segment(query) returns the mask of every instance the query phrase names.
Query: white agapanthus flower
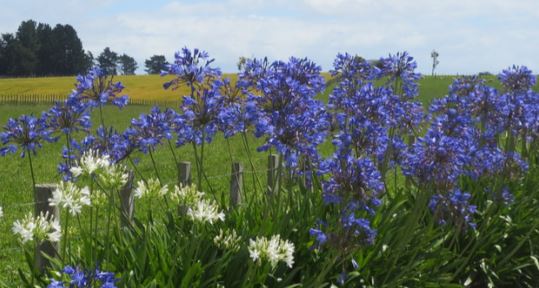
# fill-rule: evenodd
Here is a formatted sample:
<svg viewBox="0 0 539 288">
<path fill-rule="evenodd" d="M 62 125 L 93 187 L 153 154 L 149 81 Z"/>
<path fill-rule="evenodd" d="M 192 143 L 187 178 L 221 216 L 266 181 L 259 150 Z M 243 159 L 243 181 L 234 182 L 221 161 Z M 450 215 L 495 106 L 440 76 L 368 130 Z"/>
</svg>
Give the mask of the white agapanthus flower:
<svg viewBox="0 0 539 288">
<path fill-rule="evenodd" d="M 256 240 L 250 239 L 249 246 L 248 248 L 251 259 L 258 264 L 261 264 L 267 260 L 274 269 L 280 261 L 285 262 L 290 269 L 293 266 L 294 262 L 293 254 L 295 249 L 294 244 L 287 240 L 280 239 L 280 235 L 274 235 L 269 239 L 265 237 L 257 237 Z"/>
<path fill-rule="evenodd" d="M 234 252 L 238 252 L 241 247 L 241 236 L 238 236 L 235 230 L 234 229 L 225 231 L 221 229 L 218 235 L 214 237 L 213 241 L 215 245 L 219 248 L 224 250 L 228 250 Z"/>
<path fill-rule="evenodd" d="M 0 207 L 0 218 L 3 217 L 3 210 L 1 206 Z"/>
<path fill-rule="evenodd" d="M 35 218 L 30 211 L 22 220 L 15 221 L 12 228 L 12 232 L 20 237 L 21 242 L 24 243 L 35 240 L 35 241 L 40 242 L 44 240 L 48 240 L 54 242 L 60 241 L 61 235 L 61 229 L 59 221 L 53 217 L 42 213 Z"/>
<path fill-rule="evenodd" d="M 99 151 L 90 149 L 83 154 L 79 161 L 78 166 L 73 166 L 75 167 L 70 168 L 70 172 L 76 177 L 85 174 L 90 175 L 101 169 L 104 169 L 112 164 L 109 155 L 100 155 Z"/>
<path fill-rule="evenodd" d="M 101 169 L 101 173 L 97 174 L 100 181 L 105 187 L 112 188 L 118 188 L 126 184 L 128 180 L 129 175 L 125 166 L 118 164 L 110 164 L 112 165 L 105 166 Z"/>
<path fill-rule="evenodd" d="M 145 182 L 143 180 L 139 180 L 137 183 L 137 187 L 135 189 L 134 196 L 137 198 L 141 198 L 147 196 L 151 196 L 149 197 L 156 196 L 165 196 L 168 192 L 168 187 L 169 186 L 165 185 L 162 186 L 158 180 L 154 178 L 150 179 Z"/>
<path fill-rule="evenodd" d="M 198 191 L 196 185 L 179 186 L 175 185 L 173 191 L 170 191 L 170 195 L 169 196 L 171 200 L 180 203 L 180 202 L 184 204 L 193 204 L 198 202 L 202 199 L 203 199 L 205 194 L 202 192 Z"/>
<path fill-rule="evenodd" d="M 224 221 L 226 215 L 221 211 L 219 210 L 219 206 L 214 202 L 206 199 L 202 199 L 195 204 L 187 208 L 187 215 L 190 219 L 194 221 L 213 224 L 215 222 L 220 221 Z"/>
<path fill-rule="evenodd" d="M 56 206 L 62 208 L 67 209 L 71 215 L 76 215 L 80 214 L 83 206 L 91 206 L 90 193 L 89 188 L 87 187 L 80 188 L 71 182 L 65 182 L 61 181 L 53 192 L 52 196 L 49 200 L 51 206 Z"/>
</svg>

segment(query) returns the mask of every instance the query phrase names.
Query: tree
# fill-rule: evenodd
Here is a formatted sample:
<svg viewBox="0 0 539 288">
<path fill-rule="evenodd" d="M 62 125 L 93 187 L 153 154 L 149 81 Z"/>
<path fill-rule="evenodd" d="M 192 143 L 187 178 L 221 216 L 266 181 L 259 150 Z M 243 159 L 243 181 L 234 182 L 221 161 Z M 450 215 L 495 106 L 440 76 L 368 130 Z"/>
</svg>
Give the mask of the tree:
<svg viewBox="0 0 539 288">
<path fill-rule="evenodd" d="M 107 74 L 111 75 L 115 75 L 117 74 L 117 70 L 118 54 L 115 52 L 111 51 L 109 47 L 106 47 L 102 53 L 97 57 L 98 66 L 106 72 Z"/>
<path fill-rule="evenodd" d="M 36 21 L 31 20 L 21 22 L 16 33 L 16 42 L 11 43 L 15 45 L 15 52 L 14 58 L 15 62 L 12 68 L 12 74 L 19 76 L 35 74 L 39 63 L 37 53 L 40 45 L 37 33 L 37 26 Z"/>
<path fill-rule="evenodd" d="M 87 51 L 85 54 L 82 69 L 80 73 L 85 74 L 87 74 L 91 68 L 95 65 L 95 59 L 92 53 L 93 52 Z"/>
<path fill-rule="evenodd" d="M 13 70 L 15 66 L 16 50 L 16 44 L 17 46 L 15 35 L 7 33 L 1 35 L 0 42 L 0 75 L 13 75 Z"/>
<path fill-rule="evenodd" d="M 74 28 L 69 25 L 63 25 L 57 24 L 52 32 L 54 41 L 55 41 L 54 48 L 52 52 L 54 66 L 52 74 L 57 75 L 72 75 L 83 72 L 85 64 L 86 58 L 85 52 Z"/>
<path fill-rule="evenodd" d="M 49 75 L 53 74 L 52 70 L 55 65 L 53 56 L 55 52 L 54 50 L 57 44 L 53 36 L 53 32 L 51 27 L 47 24 L 39 23 L 37 27 L 37 36 L 39 40 L 40 45 L 37 51 L 37 56 L 39 60 L 36 71 L 37 75 Z"/>
<path fill-rule="evenodd" d="M 166 60 L 165 56 L 163 55 L 154 55 L 149 59 L 145 60 L 145 67 L 146 67 L 145 71 L 149 74 L 159 74 L 165 67 L 165 66 L 169 64 Z"/>
<path fill-rule="evenodd" d="M 137 63 L 134 58 L 127 55 L 126 54 L 122 54 L 118 59 L 118 65 L 122 75 L 134 75 L 136 70 L 138 67 Z"/>
<path fill-rule="evenodd" d="M 439 63 L 438 59 L 439 55 L 439 53 L 435 50 L 434 49 L 431 53 L 431 56 L 433 60 L 432 69 L 432 76 L 434 76 L 434 73 L 435 69 Z"/>
</svg>

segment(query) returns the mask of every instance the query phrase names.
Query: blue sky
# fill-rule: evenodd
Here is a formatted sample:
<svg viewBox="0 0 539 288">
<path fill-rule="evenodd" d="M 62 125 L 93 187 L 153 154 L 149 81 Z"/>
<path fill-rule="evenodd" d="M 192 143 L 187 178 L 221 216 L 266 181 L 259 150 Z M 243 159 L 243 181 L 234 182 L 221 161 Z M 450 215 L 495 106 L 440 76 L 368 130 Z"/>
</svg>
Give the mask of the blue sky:
<svg viewBox="0 0 539 288">
<path fill-rule="evenodd" d="M 0 0 L 0 33 L 14 32 L 22 20 L 30 19 L 51 24 L 71 24 L 77 30 L 85 48 L 96 55 L 108 46 L 114 51 L 135 57 L 142 73 L 144 60 L 155 54 L 164 54 L 170 61 L 174 52 L 185 46 L 192 48 L 198 47 L 207 51 L 216 59 L 216 64 L 226 72 L 234 72 L 239 56 L 285 59 L 290 56 L 307 57 L 318 63 L 325 70 L 331 69 L 334 57 L 339 52 L 358 54 L 368 59 L 377 59 L 388 54 L 406 50 L 417 60 L 420 73 L 430 73 L 431 62 L 430 53 L 435 48 L 440 54 L 438 72 L 446 74 L 467 74 L 485 71 L 496 73 L 512 64 L 526 65 L 537 73 L 539 69 L 539 0 L 475 0 L 461 1 L 439 0 L 275 0 L 174 1 L 156 0 L 152 1 L 102 0 L 19 0 Z"/>
</svg>

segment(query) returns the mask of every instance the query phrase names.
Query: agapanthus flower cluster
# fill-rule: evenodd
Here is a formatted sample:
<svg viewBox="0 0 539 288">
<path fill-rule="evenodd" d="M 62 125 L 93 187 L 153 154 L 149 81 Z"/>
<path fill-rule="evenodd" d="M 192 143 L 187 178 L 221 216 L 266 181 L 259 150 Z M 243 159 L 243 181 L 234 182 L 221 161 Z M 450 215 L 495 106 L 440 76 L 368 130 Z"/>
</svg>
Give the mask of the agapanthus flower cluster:
<svg viewBox="0 0 539 288">
<path fill-rule="evenodd" d="M 163 112 L 156 106 L 154 106 L 149 114 L 141 114 L 138 119 L 132 119 L 130 127 L 124 132 L 124 136 L 131 141 L 131 145 L 135 147 L 144 153 L 148 153 L 149 149 L 154 150 L 156 146 L 160 144 L 163 139 L 172 139 L 172 125 L 177 116 L 173 110 L 169 109 Z"/>
<path fill-rule="evenodd" d="M 16 153 L 18 149 L 21 149 L 20 157 L 24 157 L 28 153 L 32 153 L 36 154 L 36 150 L 42 147 L 42 141 L 53 142 L 58 138 L 53 137 L 51 131 L 47 127 L 44 117 L 39 118 L 29 115 L 23 115 L 18 118 L 10 118 L 4 127 L 4 131 L 0 133 L 0 141 L 4 147 L 0 147 L 0 155 L 5 156 L 9 153 Z"/>
<path fill-rule="evenodd" d="M 539 126 L 539 94 L 533 91 L 532 88 L 536 82 L 536 78 L 529 69 L 524 66 L 514 66 L 501 72 L 498 78 L 504 87 L 506 92 L 502 96 L 506 102 L 504 108 L 506 128 L 508 132 L 512 133 L 512 137 L 522 136 L 524 142 L 529 141 L 526 138 L 528 132 L 537 130 Z M 513 152 L 513 146 L 508 149 Z"/>
<path fill-rule="evenodd" d="M 165 89 L 171 88 L 175 89 L 183 85 L 185 85 L 190 88 L 190 95 L 184 96 L 182 99 L 181 109 L 183 113 L 174 118 L 173 125 L 178 137 L 176 145 L 180 146 L 189 143 L 200 144 L 204 142 L 211 142 L 217 130 L 219 121 L 219 114 L 223 106 L 222 97 L 220 93 L 221 80 L 220 82 L 221 73 L 219 69 L 211 67 L 211 63 L 215 60 L 210 58 L 207 52 L 197 49 L 192 51 L 184 47 L 181 51 L 176 53 L 174 63 L 167 66 L 167 70 L 162 72 L 162 76 L 169 75 L 175 76 L 174 79 L 164 84 Z"/>
<path fill-rule="evenodd" d="M 372 228 L 368 217 L 375 215 L 374 209 L 381 204 L 379 198 L 384 190 L 384 186 L 381 175 L 370 158 L 356 158 L 350 154 L 336 154 L 331 159 L 324 161 L 320 167 L 321 171 L 330 174 L 329 179 L 322 182 L 323 198 L 325 204 L 332 206 L 339 215 L 337 218 L 324 220 L 320 228 L 311 228 L 310 233 L 315 239 L 318 247 L 328 244 L 337 249 L 345 251 L 353 247 L 372 244 L 376 235 L 376 230 Z"/>
<path fill-rule="evenodd" d="M 241 70 L 238 74 L 238 81 L 240 86 L 244 87 L 249 90 L 256 90 L 261 79 L 264 79 L 270 70 L 270 64 L 267 58 L 259 59 L 254 58 L 252 59 L 246 59 L 244 63 L 240 66 Z"/>
<path fill-rule="evenodd" d="M 57 277 L 51 280 L 50 284 L 46 287 L 51 288 L 62 288 L 66 287 L 79 288 L 89 288 L 93 287 L 110 288 L 115 288 L 118 281 L 114 273 L 110 272 L 101 271 L 97 268 L 95 271 L 89 270 L 85 270 L 78 267 L 73 267 L 68 265 L 64 267 L 63 271 L 56 273 Z"/>
<path fill-rule="evenodd" d="M 269 67 L 265 77 L 260 79 L 257 83 L 257 89 L 262 95 L 250 94 L 246 108 L 247 118 L 251 120 L 255 127 L 255 137 L 267 136 L 265 143 L 257 150 L 265 151 L 273 147 L 284 156 L 285 162 L 288 167 L 297 167 L 301 156 L 305 156 L 312 162 L 318 161 L 318 153 L 316 147 L 324 141 L 329 124 L 328 116 L 321 102 L 313 98 L 324 89 L 324 81 L 320 73 L 320 67 L 307 59 L 290 58 L 289 62 L 275 62 Z"/>
<path fill-rule="evenodd" d="M 241 236 L 238 236 L 236 230 L 232 229 L 228 230 L 219 229 L 219 234 L 214 237 L 213 241 L 216 246 L 221 249 L 226 251 L 233 252 L 237 252 L 240 250 L 241 246 L 241 240 L 242 240 Z"/>
<path fill-rule="evenodd" d="M 54 216 L 47 213 L 42 213 L 35 217 L 34 217 L 30 211 L 22 220 L 16 220 L 13 225 L 12 232 L 19 237 L 20 240 L 23 244 L 30 241 L 41 242 L 47 240 L 53 242 L 58 242 L 61 237 L 61 229 L 59 221 Z"/>
<path fill-rule="evenodd" d="M 176 185 L 171 189 L 169 189 L 169 196 L 172 201 L 185 205 L 191 205 L 198 202 L 205 197 L 205 193 L 198 190 L 196 185 L 184 185 L 180 186 Z"/>
<path fill-rule="evenodd" d="M 387 124 L 389 124 L 389 114 L 385 105 L 391 95 L 391 91 L 382 87 L 376 87 L 371 83 L 367 83 L 361 86 L 347 86 L 352 82 L 343 79 L 330 95 L 329 104 L 330 108 L 334 111 L 334 117 L 338 130 L 333 142 L 337 149 L 338 153 L 345 153 L 349 150 L 353 151 L 357 156 L 368 156 L 374 159 L 381 159 L 386 151 L 389 144 L 389 138 Z M 358 114 L 357 111 L 363 111 Z"/>
<path fill-rule="evenodd" d="M 358 156 L 367 156 L 377 161 L 379 166 L 383 171 L 402 160 L 404 144 L 403 136 L 415 134 L 414 128 L 424 119 L 420 103 L 410 101 L 416 94 L 412 93 L 410 89 L 408 97 L 402 97 L 396 93 L 396 88 L 393 83 L 402 77 L 408 77 L 406 81 L 410 87 L 417 79 L 417 75 L 413 72 L 415 62 L 411 59 L 406 58 L 408 64 L 394 63 L 390 61 L 401 61 L 401 58 L 385 59 L 386 70 L 384 75 L 382 70 L 359 57 L 340 53 L 335 61 L 335 68 L 333 72 L 338 78 L 339 82 L 329 97 L 328 107 L 333 111 L 334 128 L 338 128 L 334 141 L 337 150 L 345 154 L 350 149 Z M 392 75 L 385 85 L 379 86 L 375 81 L 390 74 Z M 405 72 L 399 73 L 389 71 L 390 67 L 399 67 L 405 65 Z"/>
<path fill-rule="evenodd" d="M 164 185 L 162 186 L 158 179 L 151 178 L 146 181 L 142 180 L 139 180 L 134 191 L 134 195 L 136 198 L 151 197 L 157 197 L 161 198 L 166 195 L 167 195 L 168 191 L 168 186 Z"/>
<path fill-rule="evenodd" d="M 498 78 L 504 87 L 507 92 L 516 93 L 520 93 L 529 91 L 536 83 L 536 76 L 525 66 L 518 66 L 514 65 L 504 70 L 498 75 Z"/>
<path fill-rule="evenodd" d="M 104 187 L 113 189 L 118 188 L 125 184 L 127 181 L 129 176 L 126 166 L 112 162 L 110 156 L 106 154 L 102 154 L 101 151 L 89 149 L 82 154 L 82 155 L 70 169 L 70 172 L 73 177 L 77 177 L 86 176 L 98 180 L 100 184 Z"/>
<path fill-rule="evenodd" d="M 420 74 L 415 72 L 417 64 L 413 58 L 406 52 L 399 52 L 394 55 L 389 55 L 388 57 L 380 59 L 381 73 L 380 71 L 381 77 L 387 78 L 386 86 L 387 85 L 394 87 L 394 93 L 400 95 L 400 90 L 402 90 L 402 96 L 409 98 L 412 98 L 418 95 L 418 81 L 421 76 Z"/>
<path fill-rule="evenodd" d="M 169 75 L 175 76 L 175 79 L 167 82 L 163 85 L 165 89 L 171 88 L 172 89 L 176 89 L 182 85 L 186 85 L 191 88 L 191 92 L 200 87 L 198 86 L 211 84 L 212 82 L 220 77 L 221 73 L 219 69 L 211 67 L 211 63 L 214 62 L 214 59 L 210 59 L 209 54 L 205 51 L 197 49 L 196 48 L 192 51 L 186 47 L 180 51 L 175 53 L 175 58 L 174 63 L 170 64 L 166 67 L 166 70 L 161 73 L 162 76 Z"/>
<path fill-rule="evenodd" d="M 119 133 L 111 127 L 107 129 L 99 127 L 94 134 L 89 134 L 79 143 L 74 143 L 72 146 L 83 154 L 88 151 L 93 150 L 97 150 L 104 154 L 109 155 L 111 161 L 116 163 L 121 161 L 130 156 L 137 148 L 135 145 L 136 143 L 130 140 L 128 135 L 125 133 Z"/>
<path fill-rule="evenodd" d="M 220 209 L 220 208 L 215 201 L 207 199 L 201 199 L 193 205 L 188 206 L 186 214 L 191 220 L 196 222 L 213 224 L 217 222 L 222 221 L 221 222 L 225 220 L 225 215 Z"/>
<path fill-rule="evenodd" d="M 2 206 L 0 206 L 0 218 L 4 217 L 2 216 L 4 215 Z"/>
<path fill-rule="evenodd" d="M 192 95 L 183 97 L 181 107 L 182 112 L 176 119 L 174 125 L 178 137 L 176 145 L 180 146 L 189 143 L 201 144 L 203 141 L 209 143 L 213 140 L 214 135 L 217 133 L 219 121 L 219 115 L 223 107 L 222 100 L 219 90 L 218 83 L 214 83 L 211 87 L 194 91 Z"/>
<path fill-rule="evenodd" d="M 338 76 L 344 79 L 355 81 L 355 85 L 359 85 L 365 81 L 369 81 L 374 80 L 380 77 L 381 69 L 371 64 L 366 60 L 359 56 L 351 55 L 347 53 L 343 54 L 339 53 L 336 57 L 333 64 L 334 68 L 335 69 L 329 72 L 334 76 Z"/>
<path fill-rule="evenodd" d="M 90 191 L 88 187 L 81 188 L 71 182 L 63 182 L 63 181 L 58 184 L 56 188 L 53 192 L 52 197 L 49 201 L 51 206 L 55 206 L 66 209 L 72 215 L 77 215 L 81 213 L 83 206 L 91 206 Z"/>
<path fill-rule="evenodd" d="M 293 243 L 287 240 L 280 238 L 280 235 L 273 235 L 270 239 L 263 237 L 258 237 L 254 240 L 250 238 L 248 249 L 251 258 L 256 264 L 260 265 L 268 261 L 273 269 L 274 269 L 279 262 L 285 262 L 288 267 L 292 268 L 294 261 L 294 256 L 293 256 L 295 247 Z"/>
<path fill-rule="evenodd" d="M 87 75 L 81 75 L 77 76 L 77 82 L 76 87 L 66 102 L 70 105 L 76 105 L 77 102 L 85 102 L 92 107 L 97 107 L 105 104 L 110 103 L 121 108 L 127 105 L 128 99 L 127 95 L 118 96 L 124 88 L 121 82 L 113 82 L 113 76 L 106 75 L 106 71 L 98 67 L 92 67 Z"/>
<path fill-rule="evenodd" d="M 62 102 L 57 102 L 46 114 L 46 126 L 54 132 L 59 131 L 65 134 L 71 134 L 78 131 L 83 131 L 87 132 L 91 126 L 89 110 L 87 108 L 87 104 L 81 101 L 75 100 L 69 101 L 65 100 Z"/>
<path fill-rule="evenodd" d="M 223 132 L 225 138 L 231 137 L 238 133 L 246 131 L 249 124 L 246 113 L 246 108 L 247 92 L 249 88 L 246 83 L 247 82 L 240 79 L 233 85 L 230 80 L 231 79 L 225 78 L 219 85 L 219 90 L 222 97 L 222 107 L 218 115 L 219 123 L 218 121 L 219 130 Z"/>
<path fill-rule="evenodd" d="M 429 207 L 440 224 L 445 224 L 450 222 L 456 226 L 462 228 L 470 227 L 475 229 L 476 225 L 473 221 L 473 217 L 477 210 L 477 206 L 470 204 L 471 193 L 462 192 L 458 187 L 446 194 L 437 194 L 432 197 L 429 203 Z"/>
<path fill-rule="evenodd" d="M 470 145 L 474 144 L 468 142 L 466 138 L 449 136 L 444 133 L 443 126 L 439 122 L 433 124 L 424 136 L 419 138 L 412 146 L 402 168 L 404 175 L 415 178 L 418 185 L 432 185 L 436 187 L 441 191 L 445 191 L 453 187 L 458 177 L 466 174 L 466 168 L 470 161 L 470 156 L 469 151 L 474 149 Z"/>
<path fill-rule="evenodd" d="M 82 156 L 79 160 L 76 166 L 72 167 L 70 170 L 72 174 L 76 177 L 83 175 L 92 175 L 109 167 L 112 163 L 110 159 L 110 155 L 102 154 L 97 150 L 87 150 Z"/>
</svg>

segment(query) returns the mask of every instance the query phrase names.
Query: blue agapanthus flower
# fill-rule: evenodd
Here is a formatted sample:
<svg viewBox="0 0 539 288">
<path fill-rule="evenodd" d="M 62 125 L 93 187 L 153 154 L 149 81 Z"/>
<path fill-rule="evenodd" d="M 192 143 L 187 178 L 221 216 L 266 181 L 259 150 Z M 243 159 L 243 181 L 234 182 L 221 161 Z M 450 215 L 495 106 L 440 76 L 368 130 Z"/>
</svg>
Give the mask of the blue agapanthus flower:
<svg viewBox="0 0 539 288">
<path fill-rule="evenodd" d="M 65 134 L 71 134 L 78 131 L 88 131 L 91 126 L 90 115 L 87 106 L 84 102 L 71 100 L 69 103 L 67 100 L 55 103 L 53 107 L 46 113 L 46 126 L 54 132 L 59 131 Z"/>
<path fill-rule="evenodd" d="M 138 119 L 136 118 L 131 120 L 131 125 L 123 134 L 125 138 L 129 139 L 131 146 L 135 147 L 144 153 L 148 153 L 149 149 L 154 150 L 156 146 L 160 144 L 163 139 L 172 139 L 172 126 L 174 121 L 178 115 L 171 109 L 161 112 L 158 107 L 152 107 L 150 114 L 141 114 Z"/>
<path fill-rule="evenodd" d="M 432 126 L 423 137 L 418 138 L 417 142 L 413 144 L 403 164 L 402 169 L 405 176 L 416 177 L 418 184 L 430 184 L 434 185 L 442 191 L 452 188 L 458 177 L 467 174 L 467 166 L 470 162 L 470 151 L 474 150 L 474 142 L 468 137 L 462 137 L 462 135 L 447 135 L 444 131 L 444 121 L 440 120 L 432 124 Z"/>
<path fill-rule="evenodd" d="M 162 76 L 169 75 L 175 76 L 174 79 L 163 84 L 164 89 L 176 89 L 182 85 L 186 85 L 192 89 L 191 97 L 194 97 L 193 92 L 201 85 L 211 85 L 212 82 L 220 77 L 221 73 L 219 69 L 211 67 L 211 65 L 214 61 L 214 59 L 209 57 L 209 54 L 205 51 L 197 49 L 196 48 L 192 51 L 186 47 L 180 51 L 175 53 L 175 59 L 173 63 L 166 66 L 166 70 L 161 73 Z"/>
<path fill-rule="evenodd" d="M 365 81 L 371 81 L 377 79 L 382 71 L 377 67 L 373 65 L 364 59 L 358 56 L 354 56 L 347 53 L 342 54 L 338 53 L 333 63 L 334 69 L 329 72 L 334 76 L 338 76 L 344 79 L 352 80 L 357 82 L 358 85 Z"/>
<path fill-rule="evenodd" d="M 381 175 L 372 161 L 368 157 L 356 158 L 350 154 L 335 154 L 333 157 L 322 162 L 320 166 L 320 171 L 324 173 L 328 173 L 330 176 L 329 180 L 322 182 L 323 196 L 326 204 L 353 201 L 360 201 L 364 206 L 368 206 L 374 203 L 378 203 L 378 199 L 385 190 Z"/>
<path fill-rule="evenodd" d="M 261 95 L 251 93 L 246 104 L 246 117 L 255 125 L 255 137 L 267 136 L 266 141 L 258 150 L 265 151 L 273 147 L 284 156 L 286 165 L 290 167 L 297 167 L 300 161 L 301 156 L 305 156 L 312 163 L 318 162 L 318 153 L 316 147 L 325 140 L 326 131 L 329 127 L 329 119 L 322 103 L 313 98 L 324 89 L 324 80 L 320 74 L 321 68 L 307 59 L 290 58 L 289 62 L 278 61 L 271 64 L 265 77 L 258 80 L 257 89 Z"/>
<path fill-rule="evenodd" d="M 214 85 L 194 92 L 193 97 L 189 96 L 185 96 L 180 107 L 183 113 L 174 119 L 174 127 L 178 136 L 176 145 L 180 146 L 189 143 L 194 143 L 198 145 L 203 142 L 210 143 L 218 130 L 219 116 L 223 107 L 223 99 L 220 93 L 218 84 Z"/>
<path fill-rule="evenodd" d="M 65 266 L 61 273 L 60 279 L 51 279 L 50 284 L 46 287 L 51 288 L 69 287 L 72 288 L 90 288 L 94 287 L 109 288 L 116 288 L 116 283 L 119 279 L 115 277 L 114 273 L 101 271 L 97 268 L 95 271 L 80 269 L 82 268 L 69 266 Z"/>
<path fill-rule="evenodd" d="M 245 63 L 242 64 L 241 70 L 238 74 L 238 81 L 239 85 L 243 87 L 247 90 L 256 90 L 260 83 L 260 79 L 265 79 L 271 68 L 271 66 L 267 58 L 259 59 L 254 58 L 252 59 L 246 59 Z"/>
<path fill-rule="evenodd" d="M 415 72 L 417 65 L 416 61 L 406 52 L 399 52 L 394 55 L 389 55 L 388 57 L 380 59 L 381 72 L 380 75 L 387 79 L 386 84 L 388 86 L 392 86 L 394 90 L 394 93 L 400 95 L 402 89 L 402 95 L 408 98 L 412 98 L 418 95 L 418 80 L 420 79 L 421 75 Z"/>
<path fill-rule="evenodd" d="M 125 87 L 123 86 L 121 82 L 114 82 L 113 77 L 106 74 L 105 70 L 98 67 L 93 67 L 88 73 L 87 75 L 81 75 L 77 76 L 77 82 L 76 87 L 68 98 L 67 104 L 72 105 L 76 105 L 77 102 L 87 102 L 92 107 L 101 106 L 110 103 L 121 108 L 127 105 L 128 101 L 128 96 L 126 95 L 119 96 L 119 95 Z"/>
<path fill-rule="evenodd" d="M 461 228 L 471 227 L 469 228 L 475 229 L 476 225 L 473 221 L 473 217 L 477 212 L 477 206 L 470 204 L 471 194 L 464 192 L 457 188 L 455 188 L 447 194 L 437 194 L 432 197 L 429 203 L 429 207 L 439 224 L 446 224 L 451 223 Z"/>
<path fill-rule="evenodd" d="M 42 147 L 42 141 L 53 142 L 57 140 L 57 138 L 52 136 L 52 131 L 47 128 L 45 117 L 37 118 L 31 115 L 23 115 L 18 118 L 10 118 L 4 127 L 3 132 L 0 132 L 0 141 L 4 147 L 0 147 L 0 155 L 4 156 L 10 153 L 16 153 L 20 149 L 21 151 L 20 156 L 24 158 L 27 153 L 32 153 L 36 154 L 37 149 Z"/>
<path fill-rule="evenodd" d="M 514 93 L 518 93 L 525 92 L 531 90 L 536 83 L 536 76 L 525 66 L 518 66 L 514 65 L 504 70 L 498 75 L 498 78 L 507 92 Z"/>
<path fill-rule="evenodd" d="M 356 158 L 350 154 L 336 154 L 331 158 L 322 162 L 320 166 L 320 171 L 328 174 L 328 179 L 322 182 L 324 204 L 330 206 L 338 213 L 340 217 L 325 220 L 320 228 L 310 228 L 310 235 L 315 238 L 317 247 L 322 247 L 327 244 L 336 249 L 345 250 L 354 247 L 372 244 L 376 236 L 376 230 L 372 228 L 369 218 L 375 214 L 375 208 L 381 204 L 380 197 L 384 190 L 384 186 L 381 175 L 370 158 Z"/>
<path fill-rule="evenodd" d="M 247 92 L 249 88 L 246 86 L 246 82 L 238 81 L 233 85 L 227 77 L 219 85 L 219 90 L 222 97 L 222 107 L 219 112 L 218 119 L 219 130 L 223 132 L 225 138 L 231 137 L 240 132 L 245 132 L 249 124 L 250 124 L 246 116 Z"/>
</svg>

